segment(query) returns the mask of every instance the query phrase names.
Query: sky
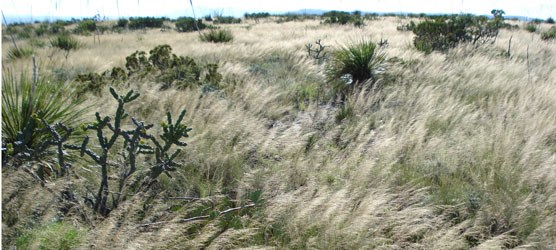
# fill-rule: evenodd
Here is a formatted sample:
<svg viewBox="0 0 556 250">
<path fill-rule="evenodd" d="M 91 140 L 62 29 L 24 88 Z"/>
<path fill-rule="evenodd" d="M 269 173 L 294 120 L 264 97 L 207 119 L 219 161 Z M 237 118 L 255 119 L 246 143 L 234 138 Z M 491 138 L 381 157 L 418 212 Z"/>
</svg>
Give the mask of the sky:
<svg viewBox="0 0 556 250">
<path fill-rule="evenodd" d="M 489 15 L 492 9 L 503 9 L 510 16 L 520 16 L 545 19 L 549 17 L 556 17 L 556 0 L 282 0 L 278 1 L 272 0 L 192 0 L 195 14 L 198 17 L 216 13 L 224 15 L 242 16 L 245 12 L 261 12 L 280 13 L 305 9 L 336 10 L 350 11 L 357 10 L 372 12 L 399 12 L 422 13 L 468 13 Z M 189 0 L 2 0 L 1 9 L 5 16 L 14 21 L 41 21 L 46 18 L 55 19 L 59 17 L 73 17 L 78 18 L 91 17 L 97 14 L 104 17 L 113 18 L 135 16 L 164 16 L 172 18 L 180 16 L 194 16 Z"/>
</svg>

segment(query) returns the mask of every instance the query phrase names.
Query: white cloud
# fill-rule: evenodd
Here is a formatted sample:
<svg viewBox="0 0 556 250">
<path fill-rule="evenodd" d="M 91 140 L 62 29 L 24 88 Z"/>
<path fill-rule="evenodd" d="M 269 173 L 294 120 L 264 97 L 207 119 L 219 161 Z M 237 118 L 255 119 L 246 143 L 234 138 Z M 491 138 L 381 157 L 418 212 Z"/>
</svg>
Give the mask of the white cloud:
<svg viewBox="0 0 556 250">
<path fill-rule="evenodd" d="M 348 11 L 357 10 L 377 12 L 454 13 L 460 13 L 489 14 L 492 9 L 504 9 L 507 15 L 517 15 L 544 18 L 551 16 L 556 17 L 556 1 L 550 0 L 530 0 L 526 1 L 516 0 L 390 0 L 285 0 L 278 1 L 246 0 L 193 0 L 195 11 L 198 16 L 209 14 L 216 12 L 221 12 L 226 15 L 241 15 L 245 12 L 261 11 L 276 12 L 294 11 L 301 9 L 343 10 Z M 140 16 L 144 15 L 157 16 L 177 16 L 192 15 L 189 0 L 3 0 L 2 9 L 6 15 L 15 17 L 26 18 L 44 16 L 59 16 L 90 17 L 98 13 L 102 15 L 114 17 L 121 16 Z"/>
</svg>

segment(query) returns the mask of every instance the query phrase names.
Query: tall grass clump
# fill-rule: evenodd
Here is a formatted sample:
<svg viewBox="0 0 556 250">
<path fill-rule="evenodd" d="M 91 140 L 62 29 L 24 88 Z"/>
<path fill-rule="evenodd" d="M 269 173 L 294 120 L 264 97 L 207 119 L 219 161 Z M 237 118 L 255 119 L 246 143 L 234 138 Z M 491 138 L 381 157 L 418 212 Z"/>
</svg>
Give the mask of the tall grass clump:
<svg viewBox="0 0 556 250">
<path fill-rule="evenodd" d="M 8 60 L 9 59 L 14 60 L 20 58 L 27 58 L 33 55 L 34 51 L 32 48 L 22 47 L 19 47 L 15 48 L 10 48 L 7 53 Z"/>
<path fill-rule="evenodd" d="M 343 47 L 333 53 L 327 66 L 326 70 L 326 74 L 329 82 L 331 82 L 336 90 L 341 92 L 350 89 L 354 88 L 354 86 L 367 82 L 373 84 L 377 77 L 384 68 L 385 56 L 379 52 L 376 44 L 368 40 L 364 39 L 357 43 L 353 43 Z"/>
<path fill-rule="evenodd" d="M 211 29 L 210 31 L 201 34 L 200 36 L 200 40 L 204 42 L 223 43 L 229 42 L 233 40 L 233 34 L 228 30 Z"/>
<path fill-rule="evenodd" d="M 556 26 L 552 26 L 548 31 L 542 33 L 541 35 L 541 39 L 543 40 L 547 40 L 556 39 Z"/>
<path fill-rule="evenodd" d="M 12 70 L 4 69 L 2 75 L 2 136 L 3 146 L 7 146 L 9 155 L 15 155 L 25 150 L 35 148 L 38 142 L 49 133 L 46 131 L 37 131 L 40 126 L 39 120 L 43 119 L 50 124 L 57 122 L 61 122 L 67 126 L 75 126 L 79 121 L 81 116 L 85 110 L 79 107 L 83 100 L 73 98 L 73 91 L 68 85 L 61 82 L 52 82 L 47 78 L 38 78 L 35 83 L 30 77 L 23 73 L 18 78 Z"/>
</svg>

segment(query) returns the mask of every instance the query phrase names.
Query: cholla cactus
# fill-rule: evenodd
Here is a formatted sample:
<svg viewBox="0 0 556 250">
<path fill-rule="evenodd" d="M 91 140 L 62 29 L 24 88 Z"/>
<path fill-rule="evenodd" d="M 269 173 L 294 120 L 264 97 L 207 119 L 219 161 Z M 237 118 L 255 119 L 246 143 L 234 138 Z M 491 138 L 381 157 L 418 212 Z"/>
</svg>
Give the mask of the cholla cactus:
<svg viewBox="0 0 556 250">
<path fill-rule="evenodd" d="M 148 177 L 142 185 L 148 187 L 162 173 L 168 174 L 169 171 L 174 171 L 178 164 L 174 161 L 178 155 L 182 150 L 178 148 L 171 152 L 172 146 L 181 147 L 188 145 L 184 142 L 180 141 L 183 137 L 187 137 L 188 133 L 191 129 L 181 123 L 186 111 L 182 111 L 177 121 L 174 124 L 170 113 L 167 114 L 167 123 L 163 123 L 163 133 L 160 137 L 162 144 L 155 136 L 148 134 L 148 130 L 154 126 L 151 124 L 147 124 L 134 118 L 131 119 L 135 128 L 128 130 L 122 129 L 122 123 L 130 115 L 124 110 L 124 105 L 138 98 L 140 94 L 130 90 L 126 95 L 120 95 L 111 87 L 110 92 L 114 98 L 118 101 L 118 106 L 114 118 L 107 116 L 102 118 L 98 112 L 96 114 L 96 122 L 90 124 L 85 127 L 86 130 L 92 130 L 96 131 L 97 140 L 101 150 L 98 154 L 88 147 L 90 137 L 85 137 L 81 145 L 64 145 L 68 148 L 80 151 L 81 156 L 87 155 L 97 163 L 101 168 L 101 181 L 99 189 L 92 202 L 94 210 L 103 215 L 107 215 L 111 210 L 117 206 L 122 196 L 122 192 L 126 185 L 126 181 L 137 169 L 137 157 L 141 154 L 155 154 L 155 161 L 152 165 Z M 119 179 L 118 192 L 116 192 L 116 196 L 112 196 L 112 207 L 108 207 L 107 202 L 109 193 L 109 181 L 108 183 L 109 166 L 108 162 L 110 150 L 121 136 L 124 141 L 124 149 L 125 165 L 121 168 Z M 106 128 L 113 133 L 108 138 L 105 134 Z M 148 141 L 153 142 L 154 147 L 145 143 Z"/>
<path fill-rule="evenodd" d="M 150 139 L 155 145 L 155 149 L 156 163 L 151 167 L 150 176 L 151 179 L 156 179 L 160 174 L 164 173 L 171 177 L 169 174 L 170 171 L 175 171 L 176 162 L 175 161 L 176 156 L 182 151 L 178 148 L 171 153 L 172 146 L 183 147 L 187 146 L 187 143 L 180 141 L 183 137 L 188 137 L 188 132 L 192 130 L 192 129 L 181 123 L 186 112 L 187 111 L 183 110 L 174 124 L 172 121 L 172 117 L 169 111 L 167 114 L 167 123 L 162 123 L 163 130 L 163 134 L 160 136 L 163 141 L 163 145 L 155 138 L 151 136 Z"/>
</svg>

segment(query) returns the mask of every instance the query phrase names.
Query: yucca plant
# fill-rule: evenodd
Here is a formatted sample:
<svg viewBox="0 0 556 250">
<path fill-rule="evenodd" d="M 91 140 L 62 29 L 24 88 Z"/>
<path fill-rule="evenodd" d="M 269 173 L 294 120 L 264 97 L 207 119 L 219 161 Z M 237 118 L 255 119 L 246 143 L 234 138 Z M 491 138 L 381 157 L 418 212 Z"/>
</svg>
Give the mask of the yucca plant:
<svg viewBox="0 0 556 250">
<path fill-rule="evenodd" d="M 230 30 L 224 30 L 212 29 L 209 31 L 201 34 L 200 36 L 200 40 L 205 42 L 222 43 L 229 42 L 233 40 L 233 36 Z"/>
<path fill-rule="evenodd" d="M 374 83 L 379 73 L 383 70 L 385 58 L 383 54 L 379 53 L 377 45 L 369 40 L 364 39 L 357 43 L 353 43 L 343 47 L 333 53 L 326 67 L 326 74 L 329 82 L 332 83 L 334 88 L 338 91 L 345 94 L 344 90 L 353 89 L 353 86 L 367 82 Z"/>
<path fill-rule="evenodd" d="M 40 140 L 49 134 L 47 131 L 39 131 L 38 129 L 42 126 L 41 119 L 51 124 L 58 122 L 70 127 L 76 125 L 85 109 L 79 106 L 83 101 L 73 97 L 73 91 L 68 85 L 61 82 L 52 82 L 45 78 L 38 78 L 35 83 L 30 77 L 23 73 L 18 77 L 9 69 L 4 69 L 2 75 L 2 145 L 8 148 L 8 154 L 12 156 L 29 149 L 34 149 Z"/>
</svg>

